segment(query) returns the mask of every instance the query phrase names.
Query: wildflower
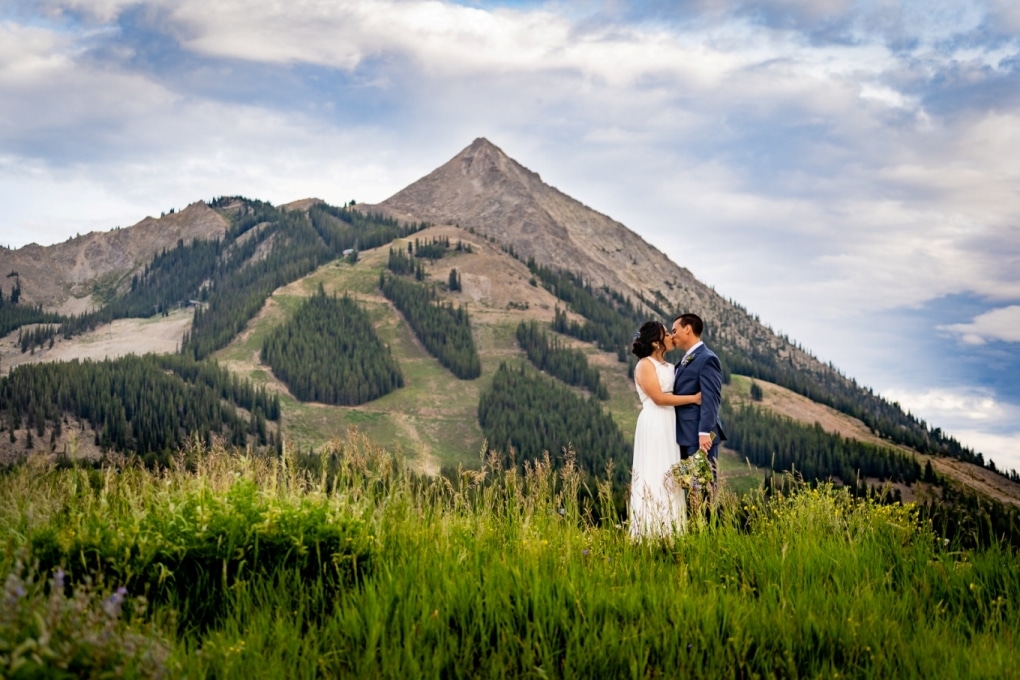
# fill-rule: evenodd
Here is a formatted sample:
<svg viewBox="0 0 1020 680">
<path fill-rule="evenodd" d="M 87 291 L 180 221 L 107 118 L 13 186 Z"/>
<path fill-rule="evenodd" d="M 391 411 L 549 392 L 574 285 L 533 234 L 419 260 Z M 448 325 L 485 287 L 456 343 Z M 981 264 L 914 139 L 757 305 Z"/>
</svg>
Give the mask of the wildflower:
<svg viewBox="0 0 1020 680">
<path fill-rule="evenodd" d="M 25 590 L 19 578 L 14 574 L 10 574 L 7 578 L 4 589 L 6 597 L 7 606 L 12 606 L 25 595 Z"/>
<path fill-rule="evenodd" d="M 116 617 L 120 614 L 121 608 L 125 599 L 127 592 L 126 588 L 122 586 L 103 602 L 102 607 L 109 617 Z"/>
<path fill-rule="evenodd" d="M 584 549 L 582 552 L 583 557 L 584 556 L 588 556 L 590 551 L 588 549 Z"/>
<path fill-rule="evenodd" d="M 53 581 L 54 587 L 60 590 L 63 590 L 65 586 L 65 573 L 62 568 L 58 567 L 54 573 Z"/>
</svg>

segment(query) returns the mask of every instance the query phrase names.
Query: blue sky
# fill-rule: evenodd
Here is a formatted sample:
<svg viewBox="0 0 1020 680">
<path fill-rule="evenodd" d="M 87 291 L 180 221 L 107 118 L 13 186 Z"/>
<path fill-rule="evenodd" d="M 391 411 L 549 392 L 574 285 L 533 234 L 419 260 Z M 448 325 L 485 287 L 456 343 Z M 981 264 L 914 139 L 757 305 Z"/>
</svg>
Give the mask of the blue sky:
<svg viewBox="0 0 1020 680">
<path fill-rule="evenodd" d="M 377 0 L 263 2 L 247 0 L 8 0 L 0 15 L 0 244 L 57 243 L 77 233 L 111 229 L 201 199 L 236 193 L 280 203 L 314 195 L 334 203 L 380 201 L 449 159 L 478 136 L 485 136 L 557 188 L 624 223 L 702 279 L 820 357 L 1007 467 L 1020 467 L 1020 5 L 1011 0 L 968 2 L 854 0 L 517 2 Z"/>
</svg>

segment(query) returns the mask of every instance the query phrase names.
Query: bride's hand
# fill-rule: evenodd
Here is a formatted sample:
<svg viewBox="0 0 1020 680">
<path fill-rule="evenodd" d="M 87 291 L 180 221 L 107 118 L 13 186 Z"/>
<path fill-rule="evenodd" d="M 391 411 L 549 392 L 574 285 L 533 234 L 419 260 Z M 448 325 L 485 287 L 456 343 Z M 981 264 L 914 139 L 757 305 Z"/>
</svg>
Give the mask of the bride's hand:
<svg viewBox="0 0 1020 680">
<path fill-rule="evenodd" d="M 699 405 L 701 405 L 702 401 L 701 392 L 699 392 L 694 395 L 694 399 L 692 403 Z"/>
</svg>

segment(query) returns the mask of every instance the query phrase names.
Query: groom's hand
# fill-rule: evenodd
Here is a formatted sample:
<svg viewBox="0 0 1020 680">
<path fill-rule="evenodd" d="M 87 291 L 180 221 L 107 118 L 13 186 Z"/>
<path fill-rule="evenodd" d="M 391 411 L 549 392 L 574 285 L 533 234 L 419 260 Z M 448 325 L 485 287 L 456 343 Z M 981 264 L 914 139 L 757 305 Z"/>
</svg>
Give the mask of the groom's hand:
<svg viewBox="0 0 1020 680">
<path fill-rule="evenodd" d="M 710 434 L 699 434 L 699 446 L 701 450 L 707 452 L 712 448 L 713 440 Z"/>
</svg>

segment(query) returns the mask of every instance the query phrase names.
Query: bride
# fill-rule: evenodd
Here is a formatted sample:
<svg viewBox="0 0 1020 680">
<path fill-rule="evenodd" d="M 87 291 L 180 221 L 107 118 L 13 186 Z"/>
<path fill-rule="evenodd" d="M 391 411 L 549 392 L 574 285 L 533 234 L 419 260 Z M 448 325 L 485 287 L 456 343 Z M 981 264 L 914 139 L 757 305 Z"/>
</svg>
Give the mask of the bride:
<svg viewBox="0 0 1020 680">
<path fill-rule="evenodd" d="M 675 367 L 664 359 L 664 354 L 674 348 L 672 336 L 661 322 L 650 321 L 643 324 L 635 336 L 631 351 L 640 358 L 634 370 L 635 383 L 642 407 L 635 430 L 630 503 L 629 533 L 635 538 L 667 536 L 684 529 L 686 522 L 686 502 L 683 489 L 670 478 L 669 469 L 680 461 L 680 451 L 676 439 L 675 406 L 701 403 L 701 395 L 672 395 Z"/>
</svg>

